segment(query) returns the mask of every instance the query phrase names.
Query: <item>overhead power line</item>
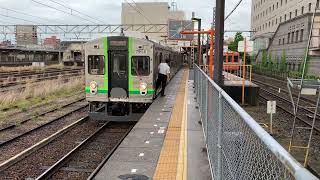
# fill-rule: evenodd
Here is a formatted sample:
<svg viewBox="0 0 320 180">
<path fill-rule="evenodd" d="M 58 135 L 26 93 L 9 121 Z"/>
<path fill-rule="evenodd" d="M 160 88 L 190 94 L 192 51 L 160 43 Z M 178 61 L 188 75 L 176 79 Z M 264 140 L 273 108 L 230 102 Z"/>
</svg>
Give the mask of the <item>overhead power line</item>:
<svg viewBox="0 0 320 180">
<path fill-rule="evenodd" d="M 239 0 L 239 1 L 233 9 L 225 18 L 225 20 L 227 20 L 239 6 L 243 0 Z"/>
<path fill-rule="evenodd" d="M 136 8 L 140 10 L 144 13 L 146 12 L 140 7 L 138 5 L 134 0 L 131 0 L 134 4 Z"/>
<path fill-rule="evenodd" d="M 0 14 L 0 16 L 1 16 L 13 19 L 20 20 L 33 23 L 38 24 L 40 23 L 34 21 L 28 20 L 21 18 L 11 16 L 3 14 Z"/>
<path fill-rule="evenodd" d="M 20 11 L 16 10 L 3 7 L 0 7 L 0 9 L 2 9 L 13 12 L 19 14 L 20 14 L 31 17 L 41 19 L 44 21 L 49 22 L 50 22 L 52 21 L 38 16 L 33 15 Z"/>
<path fill-rule="evenodd" d="M 11 24 L 11 22 L 7 22 L 7 21 L 0 20 L 0 23 Z"/>
<path fill-rule="evenodd" d="M 77 12 L 77 13 L 89 18 L 104 24 L 106 22 L 99 20 L 99 19 L 86 14 L 70 7 L 61 3 L 62 2 L 58 2 L 54 0 L 48 0 L 50 1 L 61 6 L 71 10 L 73 12 Z"/>
<path fill-rule="evenodd" d="M 90 22 L 94 24 L 96 24 L 96 22 L 94 22 L 88 19 L 82 17 L 78 15 L 73 14 L 72 11 L 70 13 L 66 11 L 64 11 L 49 5 L 43 3 L 35 0 L 30 0 L 32 1 L 43 6 L 50 8 L 63 13 L 79 18 L 86 21 Z"/>
<path fill-rule="evenodd" d="M 131 8 L 135 10 L 137 12 L 143 17 L 151 24 L 153 24 L 150 19 L 143 14 L 143 13 L 138 10 L 137 5 L 133 0 L 132 0 L 136 6 L 134 6 L 126 0 L 125 0 Z"/>
</svg>

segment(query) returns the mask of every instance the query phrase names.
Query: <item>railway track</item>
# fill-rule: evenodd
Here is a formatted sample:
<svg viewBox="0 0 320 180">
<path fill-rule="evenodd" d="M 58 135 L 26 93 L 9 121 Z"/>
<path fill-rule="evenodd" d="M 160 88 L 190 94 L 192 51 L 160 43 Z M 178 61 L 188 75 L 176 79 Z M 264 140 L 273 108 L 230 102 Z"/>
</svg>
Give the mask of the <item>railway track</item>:
<svg viewBox="0 0 320 180">
<path fill-rule="evenodd" d="M 48 137 L 49 141 L 43 141 L 28 149 L 16 157 L 15 157 L 5 164 L 0 164 L 0 176 L 10 179 L 18 178 L 27 179 L 29 178 L 34 179 L 62 179 L 66 178 L 73 179 L 86 179 L 91 176 L 93 177 L 95 173 L 108 159 L 119 145 L 126 135 L 131 131 L 133 124 L 123 123 L 104 123 L 93 121 L 88 121 L 88 117 L 86 117 L 81 119 L 71 126 L 67 127 L 62 130 L 58 131 L 55 135 Z"/>
<path fill-rule="evenodd" d="M 61 128 L 68 125 L 73 123 L 80 117 L 86 116 L 88 111 L 88 104 L 79 101 L 72 104 L 69 104 L 69 106 L 74 106 L 71 111 L 70 111 L 52 119 L 41 124 L 33 123 L 29 120 L 25 123 L 31 122 L 32 124 L 27 127 L 24 127 L 28 124 L 23 124 L 19 126 L 6 129 L 1 132 L 1 137 L 4 137 L 0 144 L 0 154 L 3 154 L 0 157 L 0 162 L 5 161 L 20 153 L 25 149 L 31 146 L 44 139 L 44 137 L 48 136 L 54 133 Z M 43 113 L 44 116 L 52 112 L 47 113 Z M 66 104 L 65 109 L 68 107 Z M 6 136 L 5 134 L 10 134 Z"/>
<path fill-rule="evenodd" d="M 276 92 L 276 88 L 277 90 L 279 88 L 272 85 L 254 80 L 255 83 L 261 87 L 259 95 L 260 95 L 260 97 L 266 101 L 271 100 L 277 100 L 277 107 L 290 114 L 294 116 L 292 104 L 291 100 L 283 97 L 288 97 L 289 99 L 289 94 L 284 94 L 288 92 L 284 91 L 281 93 Z M 312 115 L 315 113 L 307 107 L 314 106 L 315 102 L 309 99 L 303 98 L 301 98 L 299 109 L 299 111 L 297 111 L 301 114 L 297 117 L 300 121 L 309 126 L 312 126 Z M 315 131 L 320 134 L 320 123 L 317 123 L 315 127 Z M 320 119 L 320 114 L 317 114 L 317 119 Z M 297 95 L 295 95 L 296 99 Z M 311 103 L 313 102 L 314 104 Z"/>
<path fill-rule="evenodd" d="M 34 119 L 45 116 L 50 113 L 54 112 L 60 109 L 63 109 L 76 104 L 77 103 L 81 102 L 85 100 L 85 98 L 80 98 L 80 99 L 69 103 L 62 106 L 58 107 L 42 112 L 41 113 L 31 117 L 29 117 L 21 121 L 7 124 L 0 126 L 0 133 L 4 132 L 17 127 L 20 125 L 21 125 L 25 124 Z M 83 108 L 81 107 L 80 107 L 78 108 Z M 68 114 L 69 113 L 65 114 L 68 115 Z M 72 113 L 71 111 L 70 113 Z"/>
<path fill-rule="evenodd" d="M 77 134 L 80 134 L 79 128 L 83 125 L 82 128 L 83 128 L 87 125 L 89 117 L 85 115 L 85 117 L 79 119 L 71 124 L 60 129 L 54 133 L 35 144 L 26 148 L 21 152 L 19 153 L 7 160 L 2 162 L 0 165 L 0 176 L 3 177 L 10 179 L 6 173 L 4 172 L 8 171 L 14 174 L 11 175 L 14 175 L 15 171 L 16 170 L 12 171 L 9 169 L 15 169 L 22 161 L 22 165 L 24 160 L 26 160 L 36 152 L 52 143 L 53 141 L 61 139 L 63 135 L 72 139 L 79 140 L 76 137 Z M 84 134 L 85 134 L 91 130 L 87 130 L 89 131 L 84 131 L 83 135 Z M 71 130 L 75 130 L 76 132 L 71 133 Z M 32 164 L 31 160 L 28 164 Z M 60 141 L 60 146 L 63 145 Z M 11 178 L 13 179 L 16 177 L 14 176 Z M 76 143 L 74 142 L 74 147 Z M 41 164 L 42 163 L 38 161 L 38 163 L 40 163 Z M 50 156 L 47 153 L 48 157 Z M 47 157 L 43 157 L 44 159 Z M 38 154 L 37 153 L 36 158 Z"/>
<path fill-rule="evenodd" d="M 111 156 L 123 140 L 128 134 L 132 130 L 133 125 L 129 124 L 122 124 L 121 128 L 116 131 L 114 129 L 115 123 L 113 126 L 111 122 L 107 122 L 89 137 L 78 145 L 62 158 L 50 167 L 36 179 L 41 180 L 52 178 L 53 179 L 62 179 L 63 177 L 67 177 L 73 179 L 93 179 L 96 174 L 105 163 Z M 85 161 L 86 165 L 82 165 Z M 93 152 L 94 156 L 91 155 Z M 73 172 L 77 172 L 76 174 Z M 109 131 L 112 130 L 112 132 Z"/>
<path fill-rule="evenodd" d="M 27 87 L 34 87 L 40 84 L 42 80 L 43 81 L 48 80 L 52 80 L 60 78 L 62 78 L 63 82 L 66 82 L 71 81 L 75 78 L 79 78 L 83 75 L 82 74 L 76 73 L 72 74 L 66 74 L 62 76 L 61 75 L 57 76 L 49 77 L 45 78 L 41 78 L 34 81 L 31 84 L 31 81 L 29 86 L 26 84 L 28 84 L 27 82 L 20 84 L 16 84 L 12 83 L 11 85 L 5 85 L 2 87 L 0 87 L 0 92 L 4 92 L 3 93 L 11 91 L 17 91 L 21 92 Z"/>
<path fill-rule="evenodd" d="M 52 68 L 48 68 L 50 69 L 42 70 L 36 70 L 18 71 L 4 72 L 0 72 L 0 79 L 4 79 L 12 77 L 14 78 L 23 77 L 33 76 L 38 75 L 42 75 L 48 73 L 66 72 L 76 70 L 82 70 L 79 68 L 72 69 L 68 68 L 64 69 Z"/>
<path fill-rule="evenodd" d="M 266 86 L 269 88 L 276 90 L 274 91 L 279 91 L 279 89 L 284 93 L 287 95 L 289 95 L 289 93 L 287 90 L 287 82 L 282 80 L 272 78 L 263 76 L 258 74 L 253 74 L 253 79 L 252 81 L 261 85 Z M 309 97 L 307 97 L 301 96 L 301 100 L 314 104 L 316 103 L 314 100 Z M 297 90 L 293 90 L 293 96 L 297 98 L 299 93 Z"/>
<path fill-rule="evenodd" d="M 77 70 L 70 70 L 72 71 L 57 72 L 46 74 L 31 76 L 24 77 L 21 79 L 2 79 L 2 81 L 0 77 L 0 91 L 2 92 L 12 90 L 14 89 L 25 88 L 25 85 L 29 82 L 34 83 L 46 80 L 58 79 L 56 78 L 62 77 L 66 79 L 72 77 L 77 76 L 81 76 L 83 73 L 83 71 Z"/>
</svg>

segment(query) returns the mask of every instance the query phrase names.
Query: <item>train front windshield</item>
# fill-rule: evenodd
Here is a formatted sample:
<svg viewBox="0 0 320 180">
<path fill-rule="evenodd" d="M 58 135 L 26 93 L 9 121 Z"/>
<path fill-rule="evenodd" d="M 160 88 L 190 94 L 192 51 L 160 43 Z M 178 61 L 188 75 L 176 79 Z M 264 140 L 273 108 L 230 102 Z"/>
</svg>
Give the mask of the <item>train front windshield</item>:
<svg viewBox="0 0 320 180">
<path fill-rule="evenodd" d="M 88 73 L 92 75 L 104 75 L 104 56 L 98 55 L 91 55 L 89 56 L 88 57 Z"/>
</svg>

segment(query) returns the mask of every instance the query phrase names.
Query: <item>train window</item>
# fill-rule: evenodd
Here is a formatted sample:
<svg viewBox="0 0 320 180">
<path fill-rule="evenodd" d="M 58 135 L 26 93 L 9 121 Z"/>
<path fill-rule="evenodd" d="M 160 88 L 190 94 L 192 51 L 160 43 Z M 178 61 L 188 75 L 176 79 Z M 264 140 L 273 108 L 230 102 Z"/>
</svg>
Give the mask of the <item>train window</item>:
<svg viewBox="0 0 320 180">
<path fill-rule="evenodd" d="M 88 56 L 88 73 L 94 75 L 104 75 L 104 66 L 105 68 L 104 61 L 104 56 L 98 55 L 92 55 Z"/>
<path fill-rule="evenodd" d="M 126 65 L 126 56 L 122 54 L 114 54 L 113 57 L 113 73 L 126 73 L 127 66 Z"/>
<path fill-rule="evenodd" d="M 236 54 L 234 58 L 234 62 L 239 62 L 239 55 Z"/>
<path fill-rule="evenodd" d="M 226 62 L 226 56 L 224 54 L 223 58 L 223 62 Z"/>
<path fill-rule="evenodd" d="M 137 76 L 148 76 L 150 73 L 150 58 L 147 56 L 133 56 L 132 59 L 132 67 L 131 65 L 132 71 L 131 69 L 132 75 Z"/>
</svg>

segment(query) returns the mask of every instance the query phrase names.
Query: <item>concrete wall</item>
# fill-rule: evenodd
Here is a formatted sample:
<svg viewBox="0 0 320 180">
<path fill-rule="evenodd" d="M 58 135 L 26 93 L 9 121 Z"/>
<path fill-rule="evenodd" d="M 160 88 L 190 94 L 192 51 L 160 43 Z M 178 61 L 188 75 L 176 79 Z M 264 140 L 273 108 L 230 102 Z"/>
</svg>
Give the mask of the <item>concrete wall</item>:
<svg viewBox="0 0 320 180">
<path fill-rule="evenodd" d="M 270 32 L 274 32 L 277 28 L 281 22 L 289 21 L 291 19 L 304 14 L 310 12 L 313 12 L 315 7 L 316 1 L 314 0 L 252 0 L 251 28 L 251 30 L 258 31 L 252 35 L 257 36 Z M 311 10 L 309 11 L 309 5 L 311 2 Z M 290 16 L 291 13 L 291 18 Z"/>
<path fill-rule="evenodd" d="M 280 23 L 289 21 L 294 18 L 314 11 L 316 3 L 316 0 L 252 0 L 251 19 L 251 31 L 256 31 L 251 34 L 252 39 L 256 41 L 257 40 L 267 38 L 271 38 L 278 27 Z M 268 47 L 268 41 L 263 41 L 267 44 L 263 45 L 259 42 L 260 45 L 256 45 L 255 53 L 264 47 Z"/>
<path fill-rule="evenodd" d="M 309 35 L 311 27 L 312 19 L 312 13 L 306 13 L 306 14 L 296 17 L 290 20 L 280 24 L 278 28 L 273 37 L 270 41 L 270 45 L 267 50 L 268 56 L 271 54 L 273 62 L 280 63 L 282 57 L 284 51 L 286 55 L 286 61 L 288 66 L 288 70 L 297 71 L 304 60 L 305 55 L 308 44 Z M 309 73 L 315 75 L 320 75 L 320 37 L 317 36 L 320 31 L 320 14 L 316 14 L 315 23 L 313 31 L 313 36 L 311 40 L 312 44 L 310 49 L 309 54 L 311 58 L 309 68 Z M 257 61 L 258 63 L 262 61 L 262 52 L 257 57 Z"/>
<path fill-rule="evenodd" d="M 320 56 L 316 56 L 318 57 L 311 57 L 309 65 L 309 68 L 308 73 L 320 77 Z"/>
<path fill-rule="evenodd" d="M 300 64 L 303 60 L 304 55 L 305 57 L 305 51 L 307 47 L 308 39 L 310 30 L 311 20 L 311 14 L 305 14 L 305 15 L 292 19 L 280 25 L 279 28 L 273 38 L 270 46 L 268 50 L 269 54 L 271 53 L 274 60 L 278 59 L 280 62 L 283 51 L 285 51 L 287 58 L 288 63 Z"/>
</svg>

